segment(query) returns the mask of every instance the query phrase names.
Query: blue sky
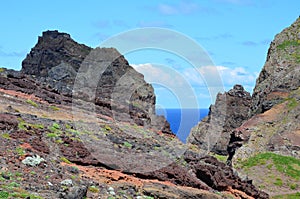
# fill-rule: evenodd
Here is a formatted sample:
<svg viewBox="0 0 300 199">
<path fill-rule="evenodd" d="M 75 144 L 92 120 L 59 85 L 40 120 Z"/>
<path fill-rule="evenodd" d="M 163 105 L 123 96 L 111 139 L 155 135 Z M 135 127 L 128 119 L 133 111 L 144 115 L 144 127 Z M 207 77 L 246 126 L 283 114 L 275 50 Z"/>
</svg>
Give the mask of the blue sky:
<svg viewBox="0 0 300 199">
<path fill-rule="evenodd" d="M 247 90 L 251 92 L 255 83 L 255 80 L 265 61 L 268 47 L 275 35 L 295 21 L 299 15 L 300 5 L 299 1 L 295 0 L 284 1 L 280 0 L 183 0 L 121 1 L 114 0 L 106 1 L 94 1 L 90 0 L 82 1 L 60 1 L 56 0 L 48 1 L 21 1 L 11 0 L 1 2 L 0 23 L 1 28 L 0 35 L 0 66 L 20 70 L 22 61 L 30 50 L 37 42 L 37 38 L 45 30 L 57 30 L 68 33 L 78 42 L 93 47 L 100 45 L 103 41 L 117 34 L 138 28 L 153 27 L 166 28 L 185 35 L 199 44 L 209 55 L 215 66 L 220 71 L 225 91 L 237 83 L 243 84 Z M 203 88 L 197 89 L 195 84 L 196 80 L 192 72 L 189 73 L 191 67 L 187 61 L 173 54 L 156 50 L 148 50 L 144 49 L 124 55 L 137 70 L 145 74 L 145 79 L 150 81 L 152 73 L 157 72 L 158 65 L 171 67 L 178 74 L 188 78 L 198 103 L 198 107 L 207 107 L 214 101 L 214 97 L 209 95 L 208 89 Z M 178 95 L 164 85 L 155 85 L 158 105 L 163 108 L 178 107 L 182 106 Z M 186 105 L 186 107 L 194 107 L 194 105 Z M 209 65 L 204 68 L 209 70 Z"/>
</svg>

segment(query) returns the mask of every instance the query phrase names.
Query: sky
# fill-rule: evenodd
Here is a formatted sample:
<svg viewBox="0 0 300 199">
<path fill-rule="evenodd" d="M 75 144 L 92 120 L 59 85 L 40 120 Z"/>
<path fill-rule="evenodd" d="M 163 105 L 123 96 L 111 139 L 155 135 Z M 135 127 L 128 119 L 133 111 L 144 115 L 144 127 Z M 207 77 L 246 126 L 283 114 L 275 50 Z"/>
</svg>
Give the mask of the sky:
<svg viewBox="0 0 300 199">
<path fill-rule="evenodd" d="M 20 70 L 22 61 L 37 42 L 37 38 L 46 30 L 57 30 L 69 33 L 74 40 L 92 47 L 97 47 L 115 37 L 119 38 L 128 32 L 132 33 L 127 42 L 136 42 L 140 49 L 125 51 L 124 55 L 131 65 L 138 71 L 144 74 L 145 80 L 153 84 L 157 98 L 157 107 L 164 108 L 208 108 L 210 104 L 214 102 L 216 93 L 229 90 L 235 84 L 242 84 L 248 92 L 252 92 L 257 77 L 265 62 L 268 48 L 275 35 L 291 24 L 299 17 L 300 5 L 298 0 L 283 1 L 279 0 L 166 0 L 138 1 L 134 0 L 122 1 L 113 0 L 107 1 L 90 0 L 82 1 L 77 0 L 69 1 L 40 1 L 33 0 L 29 1 L 3 0 L 1 4 L 0 20 L 0 66 L 13 69 Z M 167 40 L 172 42 L 167 45 L 183 46 L 179 54 L 169 49 L 162 48 L 159 46 Z M 154 45 L 151 49 L 143 46 L 143 36 L 153 36 Z M 184 57 L 182 53 L 188 53 L 190 49 L 196 47 L 200 53 Z M 145 35 L 139 36 L 134 35 L 141 29 L 145 29 Z M 215 89 L 215 82 L 221 85 L 222 89 Z M 211 60 L 201 63 L 200 57 Z M 153 29 L 158 30 L 158 34 L 148 31 Z M 115 44 L 117 48 L 119 44 L 107 42 L 106 44 Z M 192 60 L 198 59 L 197 64 Z M 220 76 L 220 80 L 215 76 Z"/>
</svg>

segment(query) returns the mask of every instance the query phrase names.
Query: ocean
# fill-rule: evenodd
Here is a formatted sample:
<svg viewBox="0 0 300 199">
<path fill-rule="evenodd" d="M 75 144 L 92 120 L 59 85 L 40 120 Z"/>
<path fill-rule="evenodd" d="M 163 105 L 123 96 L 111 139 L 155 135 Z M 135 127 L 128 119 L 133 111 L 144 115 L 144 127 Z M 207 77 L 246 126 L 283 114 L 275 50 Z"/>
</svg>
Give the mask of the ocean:
<svg viewBox="0 0 300 199">
<path fill-rule="evenodd" d="M 164 115 L 170 124 L 171 129 L 177 136 L 181 141 L 185 143 L 188 136 L 192 127 L 193 127 L 201 120 L 206 116 L 208 115 L 209 109 L 156 109 L 156 114 L 159 115 Z"/>
</svg>

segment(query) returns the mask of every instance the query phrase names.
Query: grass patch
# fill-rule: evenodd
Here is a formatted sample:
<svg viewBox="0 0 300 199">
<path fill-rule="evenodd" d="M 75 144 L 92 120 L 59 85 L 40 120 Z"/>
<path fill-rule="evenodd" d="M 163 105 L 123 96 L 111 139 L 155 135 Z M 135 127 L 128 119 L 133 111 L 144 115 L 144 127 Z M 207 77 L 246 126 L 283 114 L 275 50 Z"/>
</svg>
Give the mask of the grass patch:
<svg viewBox="0 0 300 199">
<path fill-rule="evenodd" d="M 5 71 L 5 68 L 0 68 L 0 73 L 1 73 Z"/>
<path fill-rule="evenodd" d="M 33 101 L 29 99 L 25 101 L 27 102 L 26 103 L 30 104 L 31 106 L 38 107 L 38 104 Z"/>
<path fill-rule="evenodd" d="M 294 98 L 291 98 L 287 99 L 288 103 L 287 106 L 289 110 L 291 110 L 297 107 L 298 105 L 298 101 Z"/>
<path fill-rule="evenodd" d="M 273 162 L 273 166 L 280 172 L 297 180 L 299 180 L 300 178 L 300 160 L 293 157 L 288 156 L 284 156 L 269 152 L 265 153 L 261 153 L 249 158 L 248 160 L 241 162 L 241 166 L 245 168 L 249 168 L 254 166 L 265 165 L 268 160 L 270 160 Z"/>
<path fill-rule="evenodd" d="M 19 130 L 23 130 L 27 131 L 28 130 L 28 126 L 29 127 L 36 129 L 44 129 L 44 125 L 40 124 L 34 124 L 26 123 L 24 120 L 20 119 L 19 118 L 18 128 Z"/>
<path fill-rule="evenodd" d="M 226 163 L 228 156 L 221 155 L 213 153 L 211 154 L 210 155 L 218 159 L 218 161 L 225 163 Z"/>
<path fill-rule="evenodd" d="M 274 181 L 274 185 L 281 187 L 283 184 L 283 182 L 281 178 L 276 178 L 275 183 Z"/>
<path fill-rule="evenodd" d="M 300 45 L 300 40 L 295 41 L 297 40 L 291 40 L 293 41 L 286 40 L 288 41 L 284 41 L 283 43 L 278 45 L 277 48 L 281 50 L 283 50 L 287 48 L 288 47 L 292 46 L 296 47 Z"/>
<path fill-rule="evenodd" d="M 299 199 L 300 197 L 300 192 L 298 192 L 294 194 L 280 195 L 272 197 L 272 199 Z"/>
</svg>

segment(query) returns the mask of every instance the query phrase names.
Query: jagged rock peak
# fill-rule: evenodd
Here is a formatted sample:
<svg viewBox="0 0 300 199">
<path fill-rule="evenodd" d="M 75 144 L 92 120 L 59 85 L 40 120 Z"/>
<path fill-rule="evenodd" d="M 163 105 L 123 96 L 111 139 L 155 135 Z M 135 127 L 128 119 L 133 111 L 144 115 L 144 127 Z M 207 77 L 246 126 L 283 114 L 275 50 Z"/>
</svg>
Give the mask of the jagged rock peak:
<svg viewBox="0 0 300 199">
<path fill-rule="evenodd" d="M 65 63 L 71 66 L 76 72 L 80 67 L 80 65 L 84 59 L 90 52 L 91 48 L 85 45 L 77 43 L 71 38 L 69 34 L 65 33 L 61 33 L 56 30 L 54 31 L 49 31 L 43 32 L 42 36 L 38 40 L 37 44 L 32 48 L 30 52 L 22 62 L 22 67 L 21 72 L 28 75 L 34 75 L 38 77 L 44 77 L 48 76 L 48 71 L 52 68 L 62 63 Z"/>
<path fill-rule="evenodd" d="M 256 85 L 253 92 L 253 103 L 251 109 L 253 115 L 267 111 L 275 105 L 281 102 L 282 100 L 290 91 L 298 89 L 300 85 L 300 17 L 291 25 L 280 33 L 276 35 L 269 48 L 266 62 L 256 82 Z"/>
<path fill-rule="evenodd" d="M 42 37 L 38 37 L 41 38 L 52 38 L 52 39 L 60 37 L 62 38 L 71 39 L 70 35 L 66 33 L 57 32 L 59 31 L 57 30 L 50 30 L 46 31 L 42 33 Z"/>
<path fill-rule="evenodd" d="M 244 121 L 248 119 L 251 102 L 251 98 L 250 93 L 244 90 L 243 86 L 239 85 L 235 85 L 232 89 L 227 92 L 223 94 L 219 93 L 217 96 L 215 104 L 210 106 L 210 110 L 208 116 L 205 118 L 192 129 L 190 134 L 187 140 L 188 143 L 196 144 L 201 148 L 207 150 L 211 150 L 214 152 L 225 155 L 227 154 L 227 146 L 229 142 L 230 138 L 230 134 L 233 129 L 239 127 Z M 212 140 L 211 143 L 207 143 L 208 139 Z M 214 135 L 214 141 L 212 138 Z M 206 148 L 212 146 L 212 148 Z"/>
<path fill-rule="evenodd" d="M 244 87 L 242 85 L 236 84 L 237 85 L 233 85 L 235 86 L 227 92 L 229 94 L 227 95 L 234 96 L 244 98 L 249 98 L 250 96 L 249 92 L 245 91 Z"/>
</svg>

